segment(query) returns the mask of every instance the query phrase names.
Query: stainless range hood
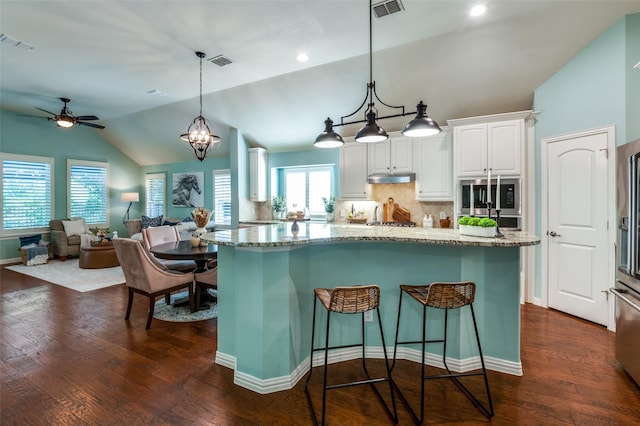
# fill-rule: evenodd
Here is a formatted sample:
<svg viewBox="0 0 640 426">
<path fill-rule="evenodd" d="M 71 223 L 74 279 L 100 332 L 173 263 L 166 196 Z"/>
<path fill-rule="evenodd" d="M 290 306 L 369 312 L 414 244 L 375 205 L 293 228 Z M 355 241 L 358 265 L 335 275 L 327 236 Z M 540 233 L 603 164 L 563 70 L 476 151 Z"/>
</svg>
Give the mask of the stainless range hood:
<svg viewBox="0 0 640 426">
<path fill-rule="evenodd" d="M 415 173 L 399 173 L 395 174 L 373 174 L 368 176 L 368 183 L 373 184 L 380 184 L 385 183 L 389 184 L 402 183 L 410 183 L 415 181 Z"/>
</svg>

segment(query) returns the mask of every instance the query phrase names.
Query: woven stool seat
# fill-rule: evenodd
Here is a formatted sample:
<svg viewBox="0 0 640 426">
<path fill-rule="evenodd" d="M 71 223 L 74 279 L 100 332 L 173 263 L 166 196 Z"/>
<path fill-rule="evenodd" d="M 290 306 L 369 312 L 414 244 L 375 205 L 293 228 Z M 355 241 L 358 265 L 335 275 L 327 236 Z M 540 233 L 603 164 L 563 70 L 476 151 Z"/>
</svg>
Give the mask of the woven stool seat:
<svg viewBox="0 0 640 426">
<path fill-rule="evenodd" d="M 314 289 L 314 301 L 311 340 L 310 369 L 305 384 L 305 390 L 314 425 L 319 424 L 309 390 L 309 384 L 313 371 L 313 360 L 315 352 L 322 351 L 324 356 L 324 371 L 322 397 L 322 411 L 320 423 L 325 425 L 326 403 L 326 394 L 327 390 L 368 384 L 381 402 L 387 414 L 393 423 L 397 423 L 397 414 L 391 379 L 390 370 L 379 309 L 380 299 L 380 288 L 376 285 L 356 286 Z M 366 379 L 346 383 L 328 384 L 328 354 L 330 349 L 343 349 L 357 347 L 361 348 L 362 365 Z M 365 329 L 364 312 L 376 310 L 384 358 L 386 375 L 379 377 L 371 377 L 367 368 L 365 353 Z M 344 314 L 360 314 L 361 336 L 361 341 L 357 343 L 334 346 L 329 346 L 329 337 L 331 318 L 331 313 Z M 315 347 L 316 312 L 317 300 L 327 312 L 325 330 L 324 347 Z M 391 411 L 374 384 L 387 381 L 389 387 L 392 409 Z"/>
<path fill-rule="evenodd" d="M 433 379 L 449 378 L 455 382 L 463 393 L 489 418 L 493 417 L 494 413 L 484 360 L 481 347 L 473 304 L 475 296 L 476 286 L 474 282 L 466 281 L 464 282 L 436 282 L 426 285 L 400 285 L 400 293 L 397 324 L 393 360 L 391 370 L 394 370 L 398 346 L 408 344 L 421 344 L 420 416 L 416 414 L 395 382 L 393 382 L 402 401 L 408 408 L 417 424 L 422 424 L 424 420 L 424 399 L 425 391 L 424 380 Z M 458 373 L 452 372 L 448 366 L 446 358 L 448 329 L 448 313 L 450 309 L 458 309 L 469 306 L 471 314 L 482 371 Z M 421 339 L 400 341 L 399 336 L 403 294 L 406 294 L 422 305 L 422 334 Z M 429 376 L 425 376 L 425 350 L 426 344 L 438 343 L 443 345 L 442 362 L 447 373 Z M 426 339 L 426 316 L 427 308 L 444 309 L 444 337 L 440 339 Z M 459 379 L 471 376 L 483 376 L 488 402 L 488 407 L 478 400 Z"/>
<path fill-rule="evenodd" d="M 332 289 L 318 288 L 314 290 L 315 295 L 326 309 L 333 312 L 352 314 L 365 312 L 377 308 L 380 300 L 380 291 L 378 286 L 371 285 L 366 286 L 344 287 L 336 287 Z"/>
<path fill-rule="evenodd" d="M 428 285 L 419 286 L 401 285 L 400 289 L 425 306 L 443 309 L 459 308 L 473 303 L 475 295 L 475 283 L 468 281 L 467 282 L 449 283 L 439 282 L 435 282 Z"/>
</svg>

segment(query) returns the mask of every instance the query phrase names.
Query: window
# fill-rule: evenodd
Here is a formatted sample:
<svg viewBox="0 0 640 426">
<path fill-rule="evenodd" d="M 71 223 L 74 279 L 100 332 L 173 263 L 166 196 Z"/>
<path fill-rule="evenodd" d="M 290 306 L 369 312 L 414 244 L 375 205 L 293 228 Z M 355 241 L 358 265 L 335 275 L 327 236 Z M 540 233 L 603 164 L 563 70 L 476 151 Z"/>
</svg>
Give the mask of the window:
<svg viewBox="0 0 640 426">
<path fill-rule="evenodd" d="M 53 176 L 54 162 L 53 158 L 0 153 L 2 164 L 2 181 L 0 185 L 0 191 L 2 199 L 2 209 L 1 213 L 2 235 L 18 235 L 33 232 L 49 231 L 49 222 L 53 217 Z"/>
<path fill-rule="evenodd" d="M 287 207 L 288 211 L 302 211 L 306 208 L 309 212 L 310 218 L 316 218 L 321 219 L 327 216 L 324 209 L 323 197 L 328 198 L 332 195 L 333 181 L 333 168 L 330 166 L 310 166 L 308 167 L 293 167 L 284 169 L 284 192 L 287 203 Z"/>
<path fill-rule="evenodd" d="M 214 201 L 215 219 L 214 218 L 216 224 L 231 225 L 231 177 L 229 168 L 222 170 L 213 170 L 214 193 L 213 196 Z"/>
<path fill-rule="evenodd" d="M 165 214 L 166 173 L 145 174 L 145 192 L 146 196 L 145 200 L 146 216 L 151 217 L 155 217 Z"/>
<path fill-rule="evenodd" d="M 67 160 L 68 192 L 68 213 L 70 218 L 75 217 L 80 217 L 84 218 L 87 224 L 102 226 L 108 226 L 108 211 L 109 207 L 108 186 L 108 174 L 109 170 L 108 163 L 73 160 Z"/>
</svg>

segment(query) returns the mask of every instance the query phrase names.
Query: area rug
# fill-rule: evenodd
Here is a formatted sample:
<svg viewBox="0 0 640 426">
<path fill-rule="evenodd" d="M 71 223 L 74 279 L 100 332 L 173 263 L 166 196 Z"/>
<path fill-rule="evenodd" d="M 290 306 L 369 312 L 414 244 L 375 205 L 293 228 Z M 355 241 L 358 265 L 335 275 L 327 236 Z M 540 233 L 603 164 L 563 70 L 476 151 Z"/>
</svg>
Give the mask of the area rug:
<svg viewBox="0 0 640 426">
<path fill-rule="evenodd" d="M 63 262 L 58 260 L 51 260 L 46 264 L 33 266 L 17 265 L 7 267 L 7 269 L 26 275 L 34 277 L 58 285 L 80 292 L 87 292 L 126 282 L 121 267 L 117 267 L 97 269 L 81 269 L 78 265 L 78 258 L 75 259 L 69 259 Z"/>
<path fill-rule="evenodd" d="M 210 308 L 192 313 L 191 314 L 189 306 L 176 307 L 172 306 L 173 302 L 177 299 L 189 297 L 187 291 L 184 291 L 171 295 L 170 306 L 165 303 L 164 297 L 156 302 L 154 312 L 154 318 L 165 321 L 174 322 L 191 322 L 207 320 L 217 317 L 217 304 L 215 303 L 210 304 Z M 210 295 L 215 295 L 215 290 L 208 290 Z"/>
</svg>

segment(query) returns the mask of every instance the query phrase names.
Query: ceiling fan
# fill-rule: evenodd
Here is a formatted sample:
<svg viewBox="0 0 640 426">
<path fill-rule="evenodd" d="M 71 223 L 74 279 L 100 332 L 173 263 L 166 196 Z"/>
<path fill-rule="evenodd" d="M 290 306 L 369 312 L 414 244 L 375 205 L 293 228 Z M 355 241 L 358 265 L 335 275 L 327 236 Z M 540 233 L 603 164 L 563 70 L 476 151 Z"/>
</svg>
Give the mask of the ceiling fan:
<svg viewBox="0 0 640 426">
<path fill-rule="evenodd" d="M 49 120 L 55 121 L 58 127 L 69 128 L 76 124 L 100 129 L 104 129 L 106 127 L 101 125 L 87 122 L 88 121 L 99 120 L 99 118 L 93 115 L 78 116 L 74 116 L 71 110 L 66 106 L 71 100 L 67 98 L 60 98 L 64 105 L 60 113 L 56 114 L 41 108 L 35 108 L 51 115 L 54 117 L 47 117 L 24 115 L 22 116 L 38 118 L 45 118 Z"/>
</svg>

